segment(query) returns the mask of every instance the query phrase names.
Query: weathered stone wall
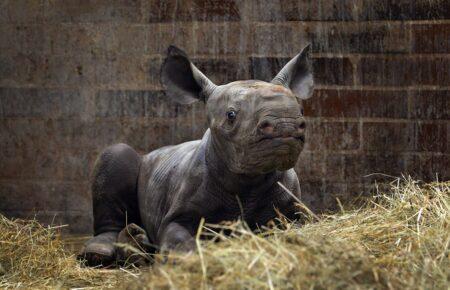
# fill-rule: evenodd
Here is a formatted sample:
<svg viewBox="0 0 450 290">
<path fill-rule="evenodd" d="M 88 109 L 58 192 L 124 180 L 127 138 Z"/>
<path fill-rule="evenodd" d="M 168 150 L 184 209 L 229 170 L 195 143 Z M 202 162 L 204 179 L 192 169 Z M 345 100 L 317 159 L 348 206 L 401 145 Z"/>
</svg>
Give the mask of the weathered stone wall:
<svg viewBox="0 0 450 290">
<path fill-rule="evenodd" d="M 312 42 L 316 83 L 315 97 L 304 103 L 309 122 L 307 145 L 297 166 L 305 199 L 315 208 L 334 207 L 336 197 L 346 199 L 365 191 L 377 176 L 364 177 L 372 173 L 383 173 L 397 176 L 407 171 L 422 179 L 449 179 L 450 85 L 450 4 L 444 0 L 350 0 L 291 1 L 261 0 L 241 1 L 219 0 L 162 1 L 128 0 L 117 1 L 95 0 L 0 0 L 0 211 L 10 216 L 31 217 L 35 215 L 44 222 L 68 223 L 71 233 L 90 233 L 92 218 L 88 178 L 96 156 L 107 145 L 124 141 L 143 153 L 164 145 L 200 138 L 206 127 L 203 104 L 185 107 L 170 103 L 162 94 L 159 82 L 159 68 L 167 46 L 173 44 L 185 49 L 199 67 L 218 84 L 239 79 L 257 78 L 269 81 L 282 65 L 308 42 Z"/>
</svg>

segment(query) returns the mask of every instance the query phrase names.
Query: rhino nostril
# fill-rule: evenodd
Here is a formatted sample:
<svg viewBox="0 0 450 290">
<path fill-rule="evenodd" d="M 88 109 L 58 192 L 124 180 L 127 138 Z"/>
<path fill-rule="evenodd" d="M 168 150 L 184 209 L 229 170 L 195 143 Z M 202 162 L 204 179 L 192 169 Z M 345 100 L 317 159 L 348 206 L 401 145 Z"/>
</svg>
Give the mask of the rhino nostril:
<svg viewBox="0 0 450 290">
<path fill-rule="evenodd" d="M 304 130 L 306 127 L 306 122 L 302 121 L 299 125 L 299 127 L 298 128 L 302 130 Z"/>
<path fill-rule="evenodd" d="M 270 122 L 266 120 L 266 121 L 261 122 L 259 126 L 260 129 L 263 129 L 267 127 L 271 127 L 271 123 Z"/>
<path fill-rule="evenodd" d="M 269 121 L 265 120 L 260 123 L 258 127 L 261 132 L 265 134 L 272 134 L 274 130 L 273 126 Z"/>
</svg>

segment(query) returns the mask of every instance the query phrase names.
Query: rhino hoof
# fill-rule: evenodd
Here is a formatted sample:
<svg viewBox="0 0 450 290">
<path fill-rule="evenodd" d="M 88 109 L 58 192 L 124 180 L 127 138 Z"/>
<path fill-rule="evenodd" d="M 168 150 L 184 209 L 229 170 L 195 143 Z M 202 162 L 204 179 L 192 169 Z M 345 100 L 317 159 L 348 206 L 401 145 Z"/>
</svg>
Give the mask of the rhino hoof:
<svg viewBox="0 0 450 290">
<path fill-rule="evenodd" d="M 116 258 L 118 262 L 127 265 L 144 266 L 150 263 L 152 259 L 148 253 L 151 252 L 152 248 L 149 241 L 146 233 L 144 229 L 133 223 L 128 225 L 118 234 L 117 243 Z"/>
<path fill-rule="evenodd" d="M 115 262 L 116 256 L 116 248 L 114 244 L 117 240 L 118 232 L 107 232 L 98 235 L 92 238 L 86 242 L 83 248 L 80 253 L 77 257 L 80 260 L 84 261 L 85 264 L 89 266 L 98 266 L 107 267 L 111 265 Z"/>
</svg>

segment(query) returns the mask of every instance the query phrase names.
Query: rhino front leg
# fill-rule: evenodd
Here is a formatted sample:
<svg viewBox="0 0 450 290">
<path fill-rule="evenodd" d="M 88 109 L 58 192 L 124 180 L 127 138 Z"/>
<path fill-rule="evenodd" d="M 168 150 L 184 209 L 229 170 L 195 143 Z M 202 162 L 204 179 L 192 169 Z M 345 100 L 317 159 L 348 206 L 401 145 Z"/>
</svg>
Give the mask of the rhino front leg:
<svg viewBox="0 0 450 290">
<path fill-rule="evenodd" d="M 108 266 L 115 263 L 116 248 L 115 245 L 119 232 L 125 227 L 127 222 L 132 223 L 140 224 L 140 216 L 137 198 L 137 180 L 141 161 L 141 157 L 134 149 L 123 143 L 110 146 L 104 150 L 97 160 L 94 169 L 91 189 L 92 193 L 94 224 L 94 237 L 85 243 L 85 245 L 78 256 L 79 260 L 83 260 L 90 266 Z"/>
<path fill-rule="evenodd" d="M 160 244 L 160 252 L 165 253 L 172 250 L 186 252 L 193 251 L 196 246 L 195 239 L 192 233 L 188 229 L 188 228 L 176 222 L 171 222 L 162 232 L 160 239 L 159 238 Z"/>
</svg>

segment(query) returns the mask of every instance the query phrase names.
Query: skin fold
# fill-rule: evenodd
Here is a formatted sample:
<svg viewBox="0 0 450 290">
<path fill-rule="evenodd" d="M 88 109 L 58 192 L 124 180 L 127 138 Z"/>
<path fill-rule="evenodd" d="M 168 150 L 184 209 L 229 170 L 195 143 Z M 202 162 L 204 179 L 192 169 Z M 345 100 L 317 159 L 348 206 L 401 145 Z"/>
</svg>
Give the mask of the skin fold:
<svg viewBox="0 0 450 290">
<path fill-rule="evenodd" d="M 171 46 L 162 68 L 161 81 L 169 98 L 178 103 L 187 104 L 199 101 L 205 102 L 209 129 L 205 133 L 202 139 L 173 146 L 166 146 L 141 156 L 126 144 L 118 144 L 108 147 L 100 156 L 94 169 L 92 190 L 94 209 L 94 238 L 87 242 L 81 254 L 91 265 L 104 264 L 117 254 L 114 237 L 128 224 L 133 223 L 133 227 L 143 240 L 142 232 L 146 233 L 149 242 L 161 251 L 176 250 L 192 251 L 195 246 L 194 238 L 200 221 L 203 217 L 207 223 L 216 223 L 243 218 L 252 229 L 264 225 L 277 216 L 277 210 L 290 219 L 296 218 L 295 197 L 301 199 L 298 178 L 293 169 L 304 146 L 305 138 L 304 134 L 305 124 L 301 100 L 312 96 L 313 82 L 308 46 L 290 61 L 270 83 L 256 80 L 238 81 L 218 86 L 214 84 L 190 62 L 186 54 L 178 48 Z M 293 193 L 294 197 L 280 187 L 278 181 Z M 142 231 L 134 228 L 143 227 Z"/>
</svg>

